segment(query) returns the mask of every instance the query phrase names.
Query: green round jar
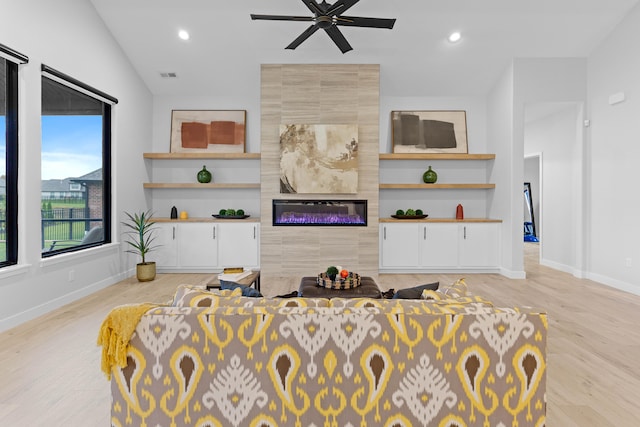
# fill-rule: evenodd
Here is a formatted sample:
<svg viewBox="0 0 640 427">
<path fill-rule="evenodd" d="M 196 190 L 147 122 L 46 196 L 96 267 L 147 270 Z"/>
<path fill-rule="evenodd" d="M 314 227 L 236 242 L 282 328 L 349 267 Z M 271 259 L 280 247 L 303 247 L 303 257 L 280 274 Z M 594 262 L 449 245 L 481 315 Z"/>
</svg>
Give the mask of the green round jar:
<svg viewBox="0 0 640 427">
<path fill-rule="evenodd" d="M 197 179 L 199 183 L 207 183 L 211 182 L 212 176 L 210 172 L 206 169 L 206 166 L 203 166 L 202 170 L 199 171 L 197 175 Z"/>
<path fill-rule="evenodd" d="M 431 184 L 435 183 L 437 180 L 437 172 L 433 171 L 431 166 L 430 165 L 428 169 L 423 175 L 423 179 L 424 183 Z"/>
</svg>

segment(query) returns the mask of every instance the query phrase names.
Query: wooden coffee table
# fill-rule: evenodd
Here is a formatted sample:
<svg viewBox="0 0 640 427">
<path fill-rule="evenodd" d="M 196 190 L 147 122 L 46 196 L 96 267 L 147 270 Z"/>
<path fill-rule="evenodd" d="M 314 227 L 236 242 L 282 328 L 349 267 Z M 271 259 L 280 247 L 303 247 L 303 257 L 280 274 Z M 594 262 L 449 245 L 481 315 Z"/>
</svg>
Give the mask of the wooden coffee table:
<svg viewBox="0 0 640 427">
<path fill-rule="evenodd" d="M 370 277 L 364 276 L 361 279 L 360 285 L 354 288 L 346 289 L 335 289 L 327 288 L 317 285 L 317 277 L 302 277 L 298 292 L 299 297 L 324 298 L 369 298 L 382 299 L 382 293 L 374 279 Z"/>
<path fill-rule="evenodd" d="M 260 270 L 253 270 L 250 275 L 247 276 L 234 282 L 240 285 L 247 286 L 251 286 L 253 285 L 256 290 L 260 292 Z M 220 283 L 218 277 L 219 273 L 213 276 L 207 281 L 205 286 L 207 290 L 212 289 L 220 289 Z"/>
</svg>

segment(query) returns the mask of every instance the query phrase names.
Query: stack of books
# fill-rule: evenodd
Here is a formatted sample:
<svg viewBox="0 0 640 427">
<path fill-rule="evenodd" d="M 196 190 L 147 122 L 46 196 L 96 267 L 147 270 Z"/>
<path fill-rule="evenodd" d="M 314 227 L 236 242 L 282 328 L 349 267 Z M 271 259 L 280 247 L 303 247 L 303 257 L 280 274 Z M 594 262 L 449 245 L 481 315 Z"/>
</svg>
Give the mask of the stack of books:
<svg viewBox="0 0 640 427">
<path fill-rule="evenodd" d="M 223 273 L 218 276 L 219 281 L 236 282 L 252 274 L 252 271 L 246 271 L 241 267 L 235 267 L 231 268 L 224 268 Z"/>
</svg>

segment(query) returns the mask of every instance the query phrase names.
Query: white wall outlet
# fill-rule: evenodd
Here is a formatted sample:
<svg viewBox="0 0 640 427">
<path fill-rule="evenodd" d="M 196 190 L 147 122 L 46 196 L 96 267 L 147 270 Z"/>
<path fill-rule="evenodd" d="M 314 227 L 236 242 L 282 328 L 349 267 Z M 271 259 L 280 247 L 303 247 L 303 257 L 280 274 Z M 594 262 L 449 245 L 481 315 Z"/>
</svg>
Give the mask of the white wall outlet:
<svg viewBox="0 0 640 427">
<path fill-rule="evenodd" d="M 68 274 L 68 280 L 69 282 L 73 282 L 75 279 L 75 270 L 70 270 Z"/>
<path fill-rule="evenodd" d="M 625 267 L 629 267 L 628 268 L 632 267 L 632 259 L 630 258 L 625 258 Z"/>
</svg>

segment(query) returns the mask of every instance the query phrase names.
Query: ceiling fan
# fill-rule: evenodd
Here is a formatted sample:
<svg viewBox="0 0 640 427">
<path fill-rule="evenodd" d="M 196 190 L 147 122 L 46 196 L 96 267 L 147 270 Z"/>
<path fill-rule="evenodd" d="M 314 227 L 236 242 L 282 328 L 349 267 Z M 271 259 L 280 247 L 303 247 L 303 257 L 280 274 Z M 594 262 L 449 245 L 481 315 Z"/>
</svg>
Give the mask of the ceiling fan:
<svg viewBox="0 0 640 427">
<path fill-rule="evenodd" d="M 393 29 L 396 19 L 369 18 L 365 17 L 347 16 L 341 15 L 345 12 L 360 0 L 337 0 L 332 5 L 323 0 L 319 3 L 314 0 L 301 0 L 315 16 L 308 16 L 267 15 L 253 14 L 250 15 L 252 20 L 308 21 L 314 23 L 308 28 L 290 44 L 285 49 L 295 49 L 319 29 L 324 29 L 325 31 L 343 53 L 345 53 L 353 49 L 337 26 L 346 26 Z"/>
</svg>

